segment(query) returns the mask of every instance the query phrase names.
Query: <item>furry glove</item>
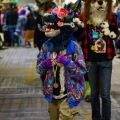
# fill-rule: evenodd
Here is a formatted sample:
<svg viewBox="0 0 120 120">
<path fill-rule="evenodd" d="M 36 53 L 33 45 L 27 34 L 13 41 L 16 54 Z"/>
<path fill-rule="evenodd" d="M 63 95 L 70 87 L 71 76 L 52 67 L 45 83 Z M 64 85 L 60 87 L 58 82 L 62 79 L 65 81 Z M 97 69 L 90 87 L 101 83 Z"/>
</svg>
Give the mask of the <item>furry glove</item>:
<svg viewBox="0 0 120 120">
<path fill-rule="evenodd" d="M 63 54 L 58 54 L 57 59 L 56 57 L 56 62 L 59 63 L 60 63 L 66 66 L 70 63 L 70 59 L 66 58 Z"/>
<path fill-rule="evenodd" d="M 49 57 L 41 63 L 42 68 L 51 68 L 52 66 L 52 57 Z"/>
</svg>

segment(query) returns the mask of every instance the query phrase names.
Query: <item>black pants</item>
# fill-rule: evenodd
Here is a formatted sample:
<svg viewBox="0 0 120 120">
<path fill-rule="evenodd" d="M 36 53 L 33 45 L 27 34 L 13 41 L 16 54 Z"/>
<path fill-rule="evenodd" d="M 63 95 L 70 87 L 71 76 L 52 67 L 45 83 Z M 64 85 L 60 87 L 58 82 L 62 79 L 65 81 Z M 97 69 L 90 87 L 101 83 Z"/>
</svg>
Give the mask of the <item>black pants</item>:
<svg viewBox="0 0 120 120">
<path fill-rule="evenodd" d="M 41 76 L 42 84 L 44 84 L 44 81 L 46 77 L 46 75 L 41 75 L 40 78 Z"/>
</svg>

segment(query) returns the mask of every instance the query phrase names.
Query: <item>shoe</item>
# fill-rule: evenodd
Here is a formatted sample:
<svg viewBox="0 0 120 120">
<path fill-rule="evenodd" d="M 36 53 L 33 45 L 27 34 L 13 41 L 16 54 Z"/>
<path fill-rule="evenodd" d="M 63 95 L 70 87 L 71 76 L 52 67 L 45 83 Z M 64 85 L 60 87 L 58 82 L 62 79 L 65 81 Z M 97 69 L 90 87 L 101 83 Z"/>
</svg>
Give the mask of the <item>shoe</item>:
<svg viewBox="0 0 120 120">
<path fill-rule="evenodd" d="M 116 51 L 116 54 L 120 54 L 120 50 L 118 48 Z"/>
<path fill-rule="evenodd" d="M 85 98 L 86 103 L 87 102 L 91 102 L 91 95 L 87 95 Z"/>
</svg>

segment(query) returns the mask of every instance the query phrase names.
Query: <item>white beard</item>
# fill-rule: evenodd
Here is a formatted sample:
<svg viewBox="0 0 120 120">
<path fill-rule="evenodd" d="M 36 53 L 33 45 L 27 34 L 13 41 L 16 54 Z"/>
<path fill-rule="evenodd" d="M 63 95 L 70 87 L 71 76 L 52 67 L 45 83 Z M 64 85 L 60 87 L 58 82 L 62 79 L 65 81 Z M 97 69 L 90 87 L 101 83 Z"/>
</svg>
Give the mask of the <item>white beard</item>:
<svg viewBox="0 0 120 120">
<path fill-rule="evenodd" d="M 95 2 L 93 5 L 91 2 L 90 7 L 90 20 L 95 26 L 99 26 L 100 24 L 106 20 L 107 10 L 107 2 L 103 1 L 103 4 L 101 5 L 98 4 L 98 2 Z M 103 11 L 98 9 L 101 7 L 104 9 Z"/>
<path fill-rule="evenodd" d="M 98 26 L 106 20 L 106 16 L 107 14 L 108 13 L 104 12 L 101 13 L 97 11 L 95 12 L 90 15 L 90 19 L 92 23 L 96 26 Z"/>
</svg>

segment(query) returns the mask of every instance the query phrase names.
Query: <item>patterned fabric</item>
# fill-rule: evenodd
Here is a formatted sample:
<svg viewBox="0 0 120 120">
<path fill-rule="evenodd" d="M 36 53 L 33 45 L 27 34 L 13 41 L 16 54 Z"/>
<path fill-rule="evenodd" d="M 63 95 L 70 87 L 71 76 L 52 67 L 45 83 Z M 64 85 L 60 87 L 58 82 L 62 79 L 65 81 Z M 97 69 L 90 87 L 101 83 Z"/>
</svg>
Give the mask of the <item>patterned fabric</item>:
<svg viewBox="0 0 120 120">
<path fill-rule="evenodd" d="M 83 34 L 82 39 L 83 44 L 82 45 L 84 56 L 86 60 L 89 60 L 89 56 L 88 56 L 90 51 L 88 50 L 90 50 L 90 46 L 89 41 L 90 41 L 90 37 L 87 36 L 89 36 L 87 30 L 90 26 L 89 24 L 85 24 L 87 25 L 85 26 Z M 116 53 L 113 41 L 114 40 L 116 39 L 112 39 L 108 36 L 104 36 L 106 35 L 103 36 L 106 43 L 106 46 L 107 58 L 105 59 L 110 60 L 108 59 L 113 59 L 113 58 L 116 54 Z M 109 22 L 109 27 L 110 31 L 114 31 L 116 35 L 117 34 L 118 34 L 117 30 L 117 26 L 116 15 L 114 14 L 110 14 L 108 24 Z M 102 29 L 100 27 L 99 25 L 99 29 Z M 84 17 L 83 15 L 82 17 Z"/>
<path fill-rule="evenodd" d="M 68 103 L 70 107 L 72 107 L 78 105 L 79 103 L 83 98 L 83 97 L 85 90 L 85 86 L 84 75 L 86 72 L 86 68 L 84 60 L 84 58 L 81 47 L 75 42 L 73 41 L 71 41 L 67 48 L 66 53 L 66 57 L 70 59 L 71 61 L 69 65 L 65 66 L 64 65 L 65 84 L 67 92 Z M 37 57 L 37 62 L 36 69 L 39 74 L 46 74 L 46 80 L 44 82 L 44 91 L 45 99 L 46 99 L 50 102 L 52 101 L 53 95 L 53 82 L 54 84 L 53 77 L 53 69 L 43 69 L 41 66 L 41 62 L 45 60 L 47 57 L 52 56 L 53 56 L 53 52 L 50 51 L 44 44 L 40 52 Z"/>
</svg>

